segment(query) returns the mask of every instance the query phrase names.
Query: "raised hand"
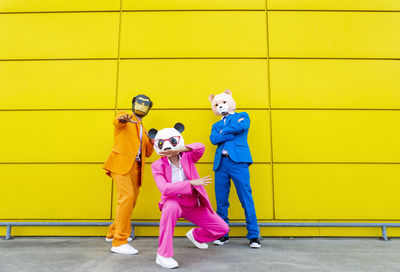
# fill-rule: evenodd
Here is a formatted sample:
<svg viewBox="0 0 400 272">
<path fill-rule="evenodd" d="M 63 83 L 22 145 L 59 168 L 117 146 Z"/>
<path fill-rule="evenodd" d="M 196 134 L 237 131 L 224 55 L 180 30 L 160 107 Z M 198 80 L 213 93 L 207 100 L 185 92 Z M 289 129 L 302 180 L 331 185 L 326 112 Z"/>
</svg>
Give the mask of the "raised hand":
<svg viewBox="0 0 400 272">
<path fill-rule="evenodd" d="M 202 178 L 193 180 L 190 180 L 190 184 L 193 185 L 202 185 L 204 186 L 210 184 L 212 183 L 210 181 L 213 179 L 209 177 L 211 176 L 209 175 Z"/>
<path fill-rule="evenodd" d="M 175 149 L 169 149 L 165 151 L 161 151 L 159 154 L 162 156 L 166 156 L 169 157 L 179 155 L 179 153 L 183 152 L 187 152 L 191 150 L 190 148 L 183 146 Z"/>
<path fill-rule="evenodd" d="M 139 123 L 137 122 L 132 120 L 133 115 L 125 114 L 127 115 L 123 115 L 120 117 L 118 119 L 120 123 L 125 124 L 128 122 L 133 123 Z"/>
</svg>

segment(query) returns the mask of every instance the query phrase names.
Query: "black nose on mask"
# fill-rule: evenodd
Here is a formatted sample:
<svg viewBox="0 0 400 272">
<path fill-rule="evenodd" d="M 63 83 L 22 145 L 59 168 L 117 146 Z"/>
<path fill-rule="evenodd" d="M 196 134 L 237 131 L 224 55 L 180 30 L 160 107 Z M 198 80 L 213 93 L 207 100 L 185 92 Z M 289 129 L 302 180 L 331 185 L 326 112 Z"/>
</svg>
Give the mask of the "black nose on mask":
<svg viewBox="0 0 400 272">
<path fill-rule="evenodd" d="M 170 150 L 172 149 L 169 147 L 163 149 L 165 150 L 163 151 Z"/>
</svg>

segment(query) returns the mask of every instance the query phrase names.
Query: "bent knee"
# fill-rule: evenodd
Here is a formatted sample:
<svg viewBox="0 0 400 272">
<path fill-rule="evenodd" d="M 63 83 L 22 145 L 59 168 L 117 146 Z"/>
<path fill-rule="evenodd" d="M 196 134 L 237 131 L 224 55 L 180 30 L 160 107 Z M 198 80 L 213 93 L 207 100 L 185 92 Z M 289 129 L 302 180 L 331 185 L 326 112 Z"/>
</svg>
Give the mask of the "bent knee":
<svg viewBox="0 0 400 272">
<path fill-rule="evenodd" d="M 221 237 L 227 234 L 230 230 L 229 225 L 225 222 L 224 221 L 222 225 L 221 223 L 221 226 L 219 236 Z"/>
</svg>

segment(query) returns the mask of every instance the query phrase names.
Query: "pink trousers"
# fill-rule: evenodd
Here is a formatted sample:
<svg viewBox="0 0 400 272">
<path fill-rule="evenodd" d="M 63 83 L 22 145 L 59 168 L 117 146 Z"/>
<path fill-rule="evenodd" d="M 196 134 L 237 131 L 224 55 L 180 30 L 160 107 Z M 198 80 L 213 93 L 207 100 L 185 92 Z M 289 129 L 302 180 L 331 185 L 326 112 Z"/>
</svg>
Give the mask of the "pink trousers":
<svg viewBox="0 0 400 272">
<path fill-rule="evenodd" d="M 165 257 L 171 257 L 174 255 L 173 248 L 173 236 L 176 223 L 179 218 L 183 218 L 199 226 L 193 230 L 193 235 L 195 240 L 201 243 L 210 242 L 220 238 L 229 232 L 229 227 L 223 219 L 219 217 L 216 213 L 212 214 L 206 206 L 199 206 L 195 204 L 191 206 L 184 206 L 180 204 L 179 199 L 169 199 L 164 203 L 160 220 L 159 237 L 159 243 L 158 254 Z M 197 204 L 197 201 L 193 202 Z"/>
</svg>

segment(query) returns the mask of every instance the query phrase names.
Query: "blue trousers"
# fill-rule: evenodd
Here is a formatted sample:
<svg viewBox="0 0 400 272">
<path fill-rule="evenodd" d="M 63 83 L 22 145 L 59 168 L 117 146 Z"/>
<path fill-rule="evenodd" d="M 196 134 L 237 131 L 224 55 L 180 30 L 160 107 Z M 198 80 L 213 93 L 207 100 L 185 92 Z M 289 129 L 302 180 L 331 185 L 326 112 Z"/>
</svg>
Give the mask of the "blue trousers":
<svg viewBox="0 0 400 272">
<path fill-rule="evenodd" d="M 217 213 L 225 222 L 229 224 L 228 212 L 229 204 L 229 197 L 231 182 L 231 178 L 234 183 L 240 201 L 245 213 L 248 234 L 247 235 L 247 239 L 258 238 L 259 236 L 259 229 L 256 214 L 250 183 L 249 167 L 248 163 L 238 163 L 233 161 L 228 157 L 222 157 L 219 167 L 215 172 L 215 191 L 217 206 Z M 227 233 L 226 237 L 228 237 Z"/>
</svg>

